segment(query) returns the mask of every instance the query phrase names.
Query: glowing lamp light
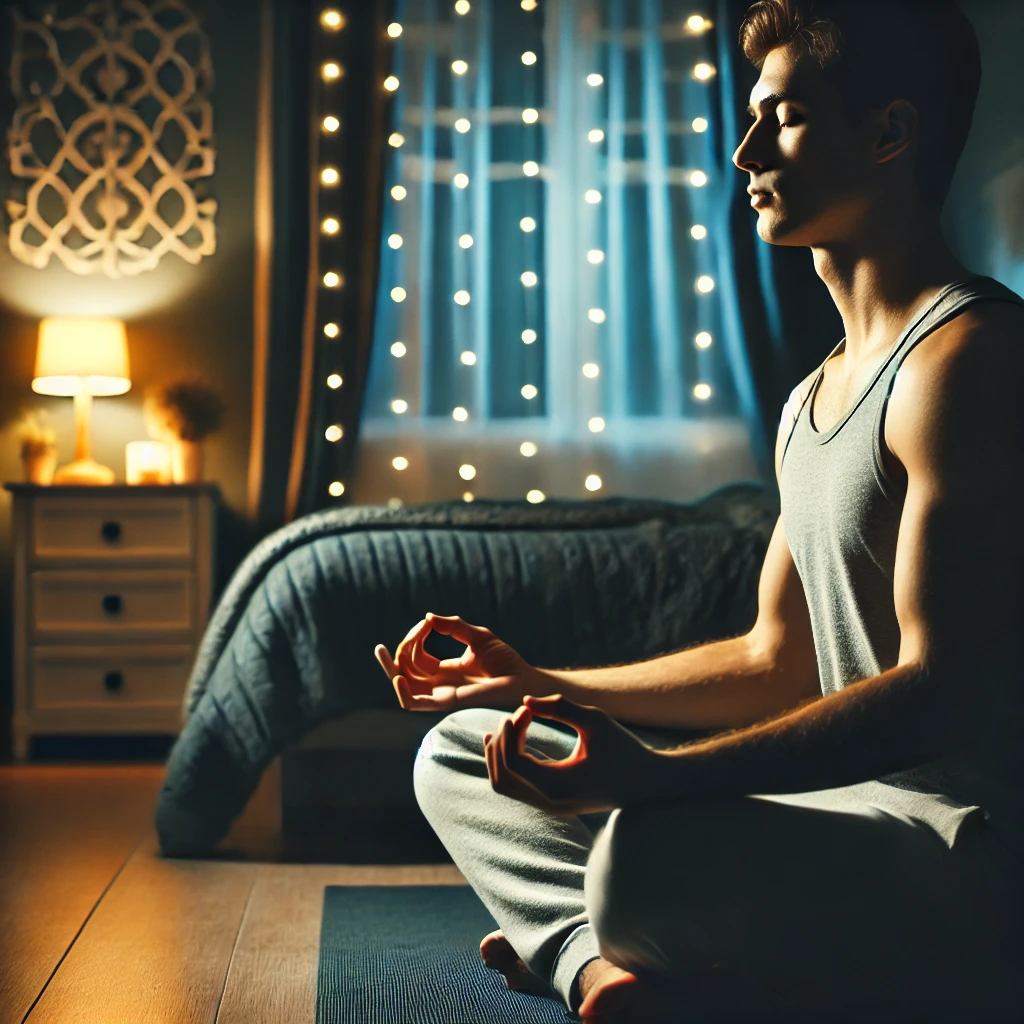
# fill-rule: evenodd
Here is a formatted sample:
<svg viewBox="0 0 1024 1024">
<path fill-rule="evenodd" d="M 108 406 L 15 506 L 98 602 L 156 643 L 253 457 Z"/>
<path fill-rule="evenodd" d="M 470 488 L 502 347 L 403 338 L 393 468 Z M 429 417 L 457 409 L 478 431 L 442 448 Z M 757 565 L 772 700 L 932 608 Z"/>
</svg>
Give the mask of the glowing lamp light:
<svg viewBox="0 0 1024 1024">
<path fill-rule="evenodd" d="M 702 133 L 706 132 L 709 126 L 709 122 L 704 117 L 697 117 L 692 122 L 692 128 L 695 133 Z"/>
<path fill-rule="evenodd" d="M 603 130 L 598 128 L 589 130 L 588 139 L 591 143 L 598 143 L 604 140 L 605 134 Z"/>
<path fill-rule="evenodd" d="M 472 492 L 467 491 L 463 493 L 463 500 L 468 503 L 474 501 L 474 496 Z"/>
<path fill-rule="evenodd" d="M 393 301 L 400 303 L 406 299 L 407 293 L 405 289 L 401 287 L 396 287 L 391 290 L 390 294 Z"/>
<path fill-rule="evenodd" d="M 399 148 L 404 144 L 405 140 L 404 136 L 401 133 L 395 132 L 388 137 L 388 144 L 394 148 Z"/>
<path fill-rule="evenodd" d="M 337 63 L 331 62 L 324 63 L 321 69 L 322 77 L 328 81 L 332 81 L 341 77 L 342 71 L 341 67 Z"/>
<path fill-rule="evenodd" d="M 402 399 L 395 399 L 391 404 L 392 410 L 397 414 L 402 414 L 406 412 L 408 408 L 408 403 Z"/>
<path fill-rule="evenodd" d="M 400 86 L 400 81 L 396 76 L 392 75 L 386 78 L 383 84 L 385 90 L 392 92 L 396 91 Z"/>
<path fill-rule="evenodd" d="M 702 187 L 708 182 L 708 177 L 706 173 L 700 170 L 696 170 L 691 173 L 689 180 L 694 187 Z"/>
<path fill-rule="evenodd" d="M 462 352 L 460 356 L 460 360 L 464 365 L 471 366 L 475 365 L 477 361 L 476 353 L 467 350 Z"/>
<path fill-rule="evenodd" d="M 531 400 L 537 396 L 538 390 L 533 384 L 527 384 L 521 389 L 521 393 L 524 398 L 528 400 Z"/>
<path fill-rule="evenodd" d="M 538 447 L 534 442 L 526 441 L 521 444 L 520 449 L 521 454 L 525 457 L 532 457 L 536 455 L 538 451 Z"/>
<path fill-rule="evenodd" d="M 340 180 L 340 174 L 336 168 L 332 167 L 326 167 L 322 169 L 320 177 L 322 183 L 329 186 L 337 185 Z"/>
<path fill-rule="evenodd" d="M 456 0 L 454 7 L 456 13 L 463 16 L 469 13 L 471 7 L 470 0 Z"/>
<path fill-rule="evenodd" d="M 462 289 L 457 291 L 454 295 L 454 301 L 461 306 L 465 306 L 469 304 L 471 300 L 470 293 L 466 290 Z"/>
<path fill-rule="evenodd" d="M 394 185 L 391 190 L 390 193 L 393 199 L 397 201 L 401 201 L 405 199 L 407 195 L 407 189 L 401 185 Z"/>
<path fill-rule="evenodd" d="M 336 31 L 344 27 L 345 23 L 344 17 L 338 10 L 332 9 L 327 9 L 322 12 L 320 19 L 322 26 L 329 30 Z"/>
<path fill-rule="evenodd" d="M 403 358 L 407 353 L 407 348 L 403 341 L 397 341 L 392 344 L 390 351 L 392 355 L 397 358 Z"/>
<path fill-rule="evenodd" d="M 599 377 L 600 369 L 598 364 L 590 362 L 583 365 L 582 370 L 584 376 L 591 379 Z"/>
<path fill-rule="evenodd" d="M 596 265 L 602 263 L 605 258 L 605 254 L 602 250 L 596 249 L 588 250 L 587 258 L 589 263 Z"/>
<path fill-rule="evenodd" d="M 325 287 L 332 288 L 336 288 L 340 286 L 342 281 L 341 275 L 333 271 L 328 271 L 323 278 L 323 283 Z"/>
<path fill-rule="evenodd" d="M 521 339 L 526 344 L 531 344 L 535 342 L 538 336 L 536 331 L 532 329 L 527 329 L 522 332 Z"/>
<path fill-rule="evenodd" d="M 522 113 L 522 121 L 527 124 L 532 124 L 537 122 L 539 118 L 539 112 L 534 108 L 525 108 Z"/>
<path fill-rule="evenodd" d="M 335 390 L 342 386 L 343 380 L 341 376 L 337 374 L 332 374 L 328 376 L 326 383 L 328 387 Z"/>
<path fill-rule="evenodd" d="M 469 178 L 467 174 L 460 172 L 455 175 L 453 179 L 453 184 L 460 189 L 464 189 L 468 187 L 469 183 Z"/>
<path fill-rule="evenodd" d="M 711 387 L 705 383 L 698 383 L 693 390 L 694 397 L 699 400 L 703 401 L 708 399 L 711 397 L 712 391 Z"/>
<path fill-rule="evenodd" d="M 531 271 L 527 271 L 521 274 L 521 282 L 526 287 L 534 287 L 538 282 L 538 278 L 536 273 Z"/>
<path fill-rule="evenodd" d="M 330 235 L 337 234 L 340 230 L 340 223 L 337 218 L 329 217 L 324 220 L 321 225 L 323 233 Z"/>
<path fill-rule="evenodd" d="M 453 409 L 452 415 L 453 419 L 459 422 L 465 422 L 468 418 L 469 414 L 465 408 L 460 406 Z"/>
<path fill-rule="evenodd" d="M 714 67 L 710 64 L 701 61 L 694 68 L 694 77 L 701 81 L 706 81 L 712 78 L 716 72 Z"/>
<path fill-rule="evenodd" d="M 530 177 L 538 175 L 540 169 L 538 163 L 534 161 L 526 161 L 523 165 L 523 171 L 525 175 Z"/>
<path fill-rule="evenodd" d="M 453 72 L 457 75 L 463 75 L 468 71 L 469 65 L 465 60 L 459 60 L 452 62 L 451 67 Z"/>
<path fill-rule="evenodd" d="M 603 431 L 605 428 L 605 420 L 601 417 L 592 417 L 588 422 L 588 427 L 590 431 L 595 433 Z"/>
<path fill-rule="evenodd" d="M 130 485 L 165 485 L 172 482 L 172 468 L 171 449 L 169 444 L 157 441 L 136 441 L 127 443 L 125 449 L 126 471 L 126 483 Z"/>
<path fill-rule="evenodd" d="M 461 478 L 468 481 L 474 479 L 476 475 L 476 468 L 469 464 L 464 464 L 459 467 L 459 474 Z"/>
<path fill-rule="evenodd" d="M 712 335 L 708 332 L 699 332 L 695 338 L 695 345 L 701 349 L 708 349 L 713 343 Z"/>
<path fill-rule="evenodd" d="M 606 314 L 604 310 L 599 308 L 591 308 L 588 312 L 588 317 L 591 322 L 599 324 L 605 322 L 606 318 Z"/>
<path fill-rule="evenodd" d="M 403 244 L 403 239 L 401 235 L 397 234 L 391 234 L 388 239 L 388 246 L 394 250 L 400 249 Z"/>
<path fill-rule="evenodd" d="M 596 491 L 602 488 L 602 479 L 596 474 L 587 475 L 585 482 L 586 489 L 590 491 Z"/>
<path fill-rule="evenodd" d="M 388 499 L 387 506 L 391 509 L 395 510 L 403 507 L 404 503 L 402 499 L 398 497 L 393 497 Z"/>
<path fill-rule="evenodd" d="M 408 459 L 402 456 L 397 456 L 392 461 L 392 465 L 396 470 L 401 471 L 407 469 L 409 464 Z"/>
<path fill-rule="evenodd" d="M 690 232 L 692 237 L 697 240 L 701 240 L 707 237 L 708 232 L 707 229 L 704 225 L 697 224 L 692 226 Z"/>
<path fill-rule="evenodd" d="M 471 122 L 466 118 L 460 118 L 455 121 L 454 126 L 456 131 L 462 134 L 468 133 L 471 128 Z"/>
<path fill-rule="evenodd" d="M 344 494 L 344 484 L 339 481 L 334 481 L 329 485 L 328 490 L 329 494 L 333 497 L 338 497 Z"/>
<path fill-rule="evenodd" d="M 586 191 L 584 198 L 588 204 L 597 204 L 601 202 L 602 198 L 601 192 L 595 189 L 591 189 Z"/>
<path fill-rule="evenodd" d="M 328 338 L 336 338 L 340 333 L 340 329 L 337 323 L 330 322 L 324 325 L 323 332 Z"/>
<path fill-rule="evenodd" d="M 546 496 L 543 492 L 537 489 L 531 489 L 526 496 L 526 500 L 531 503 L 540 503 L 544 501 Z M 528 0 L 523 0 L 524 4 Z"/>
<path fill-rule="evenodd" d="M 394 39 L 400 37 L 403 31 L 403 27 L 400 23 L 392 22 L 387 27 L 387 33 L 389 37 Z"/>
<path fill-rule="evenodd" d="M 702 32 L 710 27 L 710 23 L 702 15 L 692 15 L 687 20 L 687 27 L 693 32 L 697 33 Z"/>
<path fill-rule="evenodd" d="M 537 56 L 535 52 L 531 51 L 525 51 L 521 56 L 522 63 L 527 66 L 533 66 L 537 61 Z"/>
<path fill-rule="evenodd" d="M 520 6 L 525 11 L 532 11 L 536 9 L 538 5 L 538 0 L 521 0 Z"/>
<path fill-rule="evenodd" d="M 697 290 L 703 294 L 709 293 L 714 289 L 715 285 L 714 279 L 707 275 L 702 275 L 697 280 L 696 284 Z"/>
<path fill-rule="evenodd" d="M 466 249 L 473 247 L 474 241 L 473 236 L 467 233 L 460 236 L 458 241 L 461 248 Z"/>
<path fill-rule="evenodd" d="M 592 73 L 587 76 L 587 84 L 593 87 L 598 87 L 604 83 L 604 79 L 602 75 L 597 73 Z"/>
<path fill-rule="evenodd" d="M 330 133 L 336 132 L 340 127 L 340 120 L 336 117 L 332 115 L 327 115 L 322 122 L 322 127 L 325 132 Z"/>
<path fill-rule="evenodd" d="M 521 219 L 519 225 L 522 231 L 529 233 L 536 230 L 537 224 L 534 218 L 528 216 Z"/>
<path fill-rule="evenodd" d="M 343 428 L 339 425 L 335 424 L 328 427 L 325 432 L 326 441 L 334 443 L 341 439 L 343 435 Z"/>
</svg>

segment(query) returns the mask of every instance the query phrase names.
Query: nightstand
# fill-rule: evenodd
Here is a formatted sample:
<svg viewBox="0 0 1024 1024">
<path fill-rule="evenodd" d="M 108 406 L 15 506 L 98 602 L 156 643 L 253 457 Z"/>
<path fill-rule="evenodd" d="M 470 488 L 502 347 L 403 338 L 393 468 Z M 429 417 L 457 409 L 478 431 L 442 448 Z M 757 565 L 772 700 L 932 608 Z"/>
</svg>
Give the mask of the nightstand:
<svg viewBox="0 0 1024 1024">
<path fill-rule="evenodd" d="M 17 761 L 28 757 L 31 736 L 42 734 L 72 735 L 178 733 L 181 727 L 181 708 L 195 653 L 207 621 L 211 596 L 214 552 L 214 517 L 219 494 L 216 485 L 144 486 L 42 486 L 6 484 L 13 496 L 14 590 L 14 664 L 13 753 Z"/>
</svg>

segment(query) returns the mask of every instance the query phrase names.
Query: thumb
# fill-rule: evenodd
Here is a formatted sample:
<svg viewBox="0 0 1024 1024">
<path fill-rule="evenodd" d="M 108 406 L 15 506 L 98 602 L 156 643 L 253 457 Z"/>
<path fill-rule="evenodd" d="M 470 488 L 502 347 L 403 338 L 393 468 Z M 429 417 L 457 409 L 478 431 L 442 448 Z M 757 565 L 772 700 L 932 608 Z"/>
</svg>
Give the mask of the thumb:
<svg viewBox="0 0 1024 1024">
<path fill-rule="evenodd" d="M 594 718 L 593 713 L 599 709 L 577 704 L 563 695 L 558 693 L 542 697 L 530 695 L 523 696 L 523 704 L 537 715 L 541 717 L 547 717 L 570 724 L 589 722 Z"/>
</svg>

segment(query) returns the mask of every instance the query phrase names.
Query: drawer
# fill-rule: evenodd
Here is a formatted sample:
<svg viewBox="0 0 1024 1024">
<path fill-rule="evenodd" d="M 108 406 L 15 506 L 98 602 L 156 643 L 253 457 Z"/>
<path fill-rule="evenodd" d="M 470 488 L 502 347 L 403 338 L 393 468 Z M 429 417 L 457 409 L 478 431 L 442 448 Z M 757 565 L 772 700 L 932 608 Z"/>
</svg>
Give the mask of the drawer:
<svg viewBox="0 0 1024 1024">
<path fill-rule="evenodd" d="M 35 637 L 51 637 L 55 634 L 84 633 L 116 639 L 141 633 L 193 630 L 194 574 L 188 571 L 103 572 L 40 570 L 31 574 L 31 625 Z"/>
<path fill-rule="evenodd" d="M 144 499 L 117 499 L 87 496 L 77 497 L 48 496 L 32 501 L 33 556 L 37 559 L 99 558 L 108 560 L 112 557 L 143 560 L 162 559 L 192 559 L 194 545 L 190 499 L 186 497 L 148 497 Z"/>
<path fill-rule="evenodd" d="M 38 709 L 131 705 L 158 706 L 178 706 L 182 704 L 194 656 L 193 647 L 151 647 L 37 647 L 32 650 L 31 704 Z"/>
</svg>

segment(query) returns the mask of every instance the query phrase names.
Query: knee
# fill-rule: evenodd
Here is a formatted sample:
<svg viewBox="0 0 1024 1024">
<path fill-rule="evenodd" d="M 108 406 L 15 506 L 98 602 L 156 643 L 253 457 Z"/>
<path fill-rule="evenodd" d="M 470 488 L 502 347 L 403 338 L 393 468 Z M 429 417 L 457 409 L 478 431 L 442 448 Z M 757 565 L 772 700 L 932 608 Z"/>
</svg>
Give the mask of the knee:
<svg viewBox="0 0 1024 1024">
<path fill-rule="evenodd" d="M 483 774 L 487 775 L 483 751 L 483 735 L 499 730 L 506 713 L 486 708 L 468 708 L 451 713 L 426 733 L 417 751 L 413 771 L 415 792 L 418 798 L 435 788 L 452 770 L 479 774 L 479 768 L 483 765 Z"/>
</svg>

